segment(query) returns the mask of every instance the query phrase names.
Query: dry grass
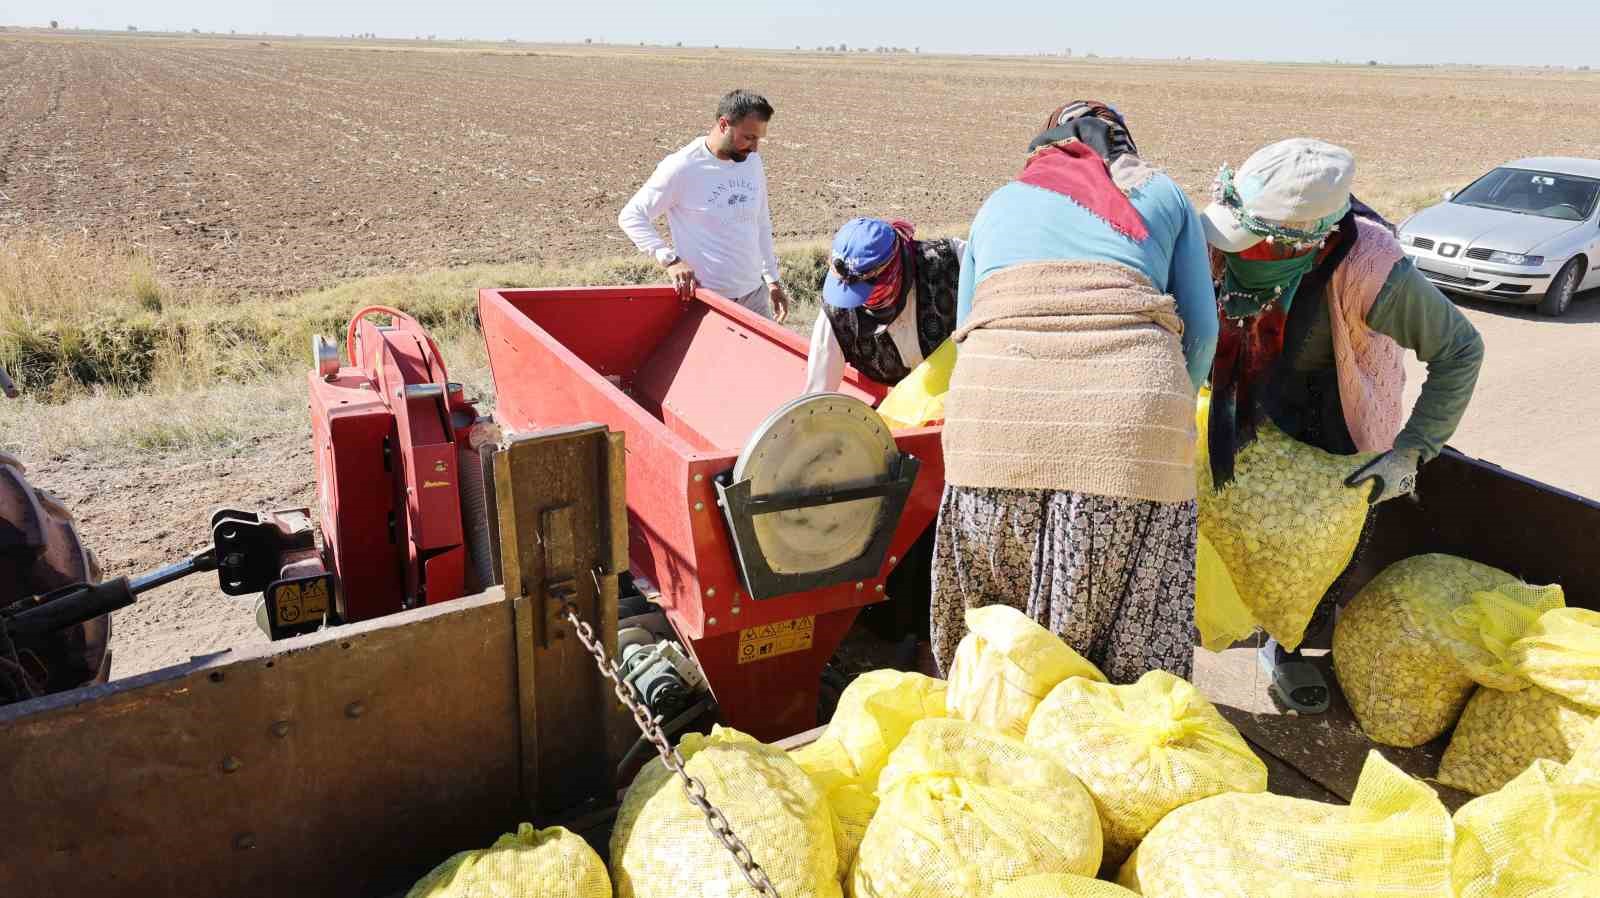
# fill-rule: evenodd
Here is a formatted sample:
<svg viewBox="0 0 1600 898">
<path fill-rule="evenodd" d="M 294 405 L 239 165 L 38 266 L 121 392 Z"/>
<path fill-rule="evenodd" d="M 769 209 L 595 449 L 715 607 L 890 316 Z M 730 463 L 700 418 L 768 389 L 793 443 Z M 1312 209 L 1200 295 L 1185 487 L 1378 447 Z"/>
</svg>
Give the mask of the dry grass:
<svg viewBox="0 0 1600 898">
<path fill-rule="evenodd" d="M 249 380 L 305 363 L 312 333 L 341 334 L 347 317 L 361 305 L 389 304 L 414 315 L 442 341 L 475 331 L 475 291 L 482 286 L 529 287 L 659 282 L 660 270 L 642 258 L 612 259 L 564 267 L 533 264 L 479 265 L 417 273 L 369 277 L 287 299 L 243 300 L 161 283 L 145 255 L 95 245 L 82 238 L 21 237 L 0 242 L 0 363 L 34 396 L 57 403 L 95 389 L 107 396 L 141 390 L 174 391 Z M 783 250 L 784 276 L 796 305 L 795 325 L 810 325 L 826 257 L 822 244 L 807 244 Z"/>
<path fill-rule="evenodd" d="M 102 388 L 78 390 L 68 397 L 44 400 L 28 393 L 16 401 L 0 400 L 0 449 L 36 460 L 74 458 L 81 460 L 142 453 L 228 455 L 244 452 L 266 440 L 303 444 L 309 439 L 304 371 L 281 367 L 247 380 L 175 387 L 170 385 L 134 392 Z M 467 395 L 486 409 L 492 408 L 494 392 L 483 341 L 474 333 L 463 331 L 440 343 L 453 379 L 465 383 Z"/>
<path fill-rule="evenodd" d="M 23 399 L 0 403 L 0 448 L 56 458 L 75 453 L 206 450 L 227 453 L 268 437 L 306 436 L 304 374 L 313 332 L 342 337 L 348 316 L 363 305 L 392 305 L 413 314 L 436 336 L 452 373 L 485 408 L 492 407 L 493 387 L 475 317 L 476 290 L 481 286 L 536 287 L 657 282 L 661 272 L 643 259 L 629 258 L 558 267 L 531 264 L 481 265 L 418 273 L 369 277 L 284 300 L 239 301 L 191 288 L 174 288 L 160 281 L 146 255 L 96 245 L 82 238 L 19 237 L 0 242 L 0 362 L 25 390 Z M 807 331 L 815 318 L 827 249 L 821 242 L 785 247 L 780 256 L 794 305 L 790 326 Z"/>
</svg>

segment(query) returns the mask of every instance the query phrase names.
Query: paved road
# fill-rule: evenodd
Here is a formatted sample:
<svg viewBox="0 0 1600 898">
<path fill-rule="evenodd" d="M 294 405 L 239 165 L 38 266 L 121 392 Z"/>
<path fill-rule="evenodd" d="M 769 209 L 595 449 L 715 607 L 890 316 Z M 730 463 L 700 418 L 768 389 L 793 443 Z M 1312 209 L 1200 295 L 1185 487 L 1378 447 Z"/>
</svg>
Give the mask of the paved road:
<svg viewBox="0 0 1600 898">
<path fill-rule="evenodd" d="M 1567 315 L 1557 320 L 1541 316 L 1532 309 L 1493 303 L 1461 300 L 1458 304 L 1484 335 L 1487 355 L 1473 402 L 1451 444 L 1462 451 L 1547 483 L 1600 500 L 1600 290 L 1578 296 Z M 1413 358 L 1408 366 L 1408 402 L 1414 401 L 1426 372 Z"/>
</svg>

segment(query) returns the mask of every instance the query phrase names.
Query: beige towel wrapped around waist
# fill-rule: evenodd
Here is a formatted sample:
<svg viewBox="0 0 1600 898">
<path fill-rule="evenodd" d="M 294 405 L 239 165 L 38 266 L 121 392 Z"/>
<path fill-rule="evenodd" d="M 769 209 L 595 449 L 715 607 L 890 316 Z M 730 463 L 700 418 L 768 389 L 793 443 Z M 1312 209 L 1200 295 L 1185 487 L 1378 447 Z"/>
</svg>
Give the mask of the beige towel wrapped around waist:
<svg viewBox="0 0 1600 898">
<path fill-rule="evenodd" d="M 1194 499 L 1194 394 L 1181 347 L 1182 326 L 1172 298 L 1160 293 L 1140 273 L 1118 264 L 1090 262 L 1041 262 L 1013 266 L 990 275 L 978 285 L 969 319 L 954 335 L 960 347 L 947 398 L 943 441 L 947 483 L 970 487 L 1064 490 L 1169 503 Z"/>
</svg>

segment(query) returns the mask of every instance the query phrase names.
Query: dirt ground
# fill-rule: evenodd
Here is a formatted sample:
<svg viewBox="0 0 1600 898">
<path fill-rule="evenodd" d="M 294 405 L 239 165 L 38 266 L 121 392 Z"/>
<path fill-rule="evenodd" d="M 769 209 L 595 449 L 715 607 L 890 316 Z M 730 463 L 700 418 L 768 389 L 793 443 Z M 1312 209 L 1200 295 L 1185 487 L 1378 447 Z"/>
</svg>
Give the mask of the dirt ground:
<svg viewBox="0 0 1600 898">
<path fill-rule="evenodd" d="M 1283 136 L 1311 134 L 1350 146 L 1360 161 L 1358 192 L 1382 209 L 1404 208 L 1517 155 L 1590 152 L 1600 141 L 1600 119 L 1571 113 L 1600 104 L 1600 74 L 1568 71 L 1307 66 L 1032 58 L 972 58 L 573 47 L 427 47 L 406 43 L 60 35 L 0 32 L 0 225 L 139 242 L 153 253 L 165 278 L 241 294 L 280 294 L 366 274 L 480 262 L 567 261 L 631 251 L 614 224 L 619 208 L 661 158 L 705 129 L 719 94 L 736 85 L 760 89 L 778 109 L 762 152 L 773 187 L 773 215 L 778 239 L 822 237 L 855 214 L 892 214 L 930 226 L 967 222 L 986 194 L 1012 175 L 1048 109 L 1075 96 L 1102 97 L 1127 113 L 1143 155 L 1167 167 L 1195 198 L 1203 197 L 1219 164 Z"/>
<path fill-rule="evenodd" d="M 1012 173 L 1039 117 L 1069 95 L 1104 96 L 1128 112 L 1142 149 L 1199 198 L 1220 160 L 1238 161 L 1254 146 L 1289 134 L 1314 133 L 1352 146 L 1361 161 L 1360 189 L 1382 209 L 1417 204 L 1507 158 L 1534 153 L 1583 153 L 1600 145 L 1600 119 L 1568 114 L 1600 102 L 1600 77 L 1586 73 L 993 59 L 841 58 L 817 55 L 562 48 L 417 50 L 288 42 L 46 37 L 4 33 L 0 43 L 0 230 L 85 231 L 101 239 L 142 241 L 166 277 L 245 299 L 325 284 L 358 275 L 483 261 L 566 260 L 622 253 L 615 212 L 657 159 L 699 132 L 717 95 L 736 82 L 763 89 L 778 107 L 766 156 L 779 239 L 821 236 L 854 213 L 893 214 L 940 225 L 967 220 L 988 191 Z M 32 479 L 66 499 L 111 575 L 145 572 L 201 548 L 211 509 L 312 505 L 308 428 L 303 425 L 220 458 L 157 452 L 30 462 Z M 1600 298 L 1585 297 L 1559 322 L 1505 306 L 1465 305 L 1489 345 L 1478 393 L 1454 443 L 1460 449 L 1563 488 L 1600 498 L 1600 372 L 1590 360 L 1600 341 Z M 126 676 L 264 638 L 254 629 L 252 600 L 226 598 L 203 576 L 151 593 L 114 622 L 115 676 Z"/>
</svg>

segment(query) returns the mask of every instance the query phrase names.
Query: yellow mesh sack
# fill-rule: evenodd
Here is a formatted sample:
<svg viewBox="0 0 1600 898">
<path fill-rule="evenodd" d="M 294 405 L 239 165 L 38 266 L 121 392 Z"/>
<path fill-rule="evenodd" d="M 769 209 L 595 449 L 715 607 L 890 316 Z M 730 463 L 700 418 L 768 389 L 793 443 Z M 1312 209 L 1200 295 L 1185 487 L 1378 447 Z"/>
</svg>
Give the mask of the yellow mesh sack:
<svg viewBox="0 0 1600 898">
<path fill-rule="evenodd" d="M 892 429 L 916 427 L 944 419 L 944 402 L 957 356 L 956 341 L 948 339 L 889 391 L 877 408 L 879 414 Z"/>
<path fill-rule="evenodd" d="M 1104 834 L 1106 863 L 1120 864 L 1146 834 L 1171 810 L 1204 798 L 1228 792 L 1261 792 L 1267 789 L 1267 769 L 1232 725 L 1190 684 L 1166 671 L 1151 671 L 1131 685 L 1110 685 L 1075 677 L 1057 686 L 1039 706 L 1029 724 L 1026 743 L 1054 757 L 1083 782 L 1096 802 Z"/>
<path fill-rule="evenodd" d="M 1513 693 L 1481 687 L 1468 702 L 1442 758 L 1437 778 L 1440 783 L 1480 796 L 1499 789 L 1540 758 L 1562 763 L 1568 762 L 1600 717 L 1600 710 L 1591 709 L 1543 689 L 1534 686 Z"/>
<path fill-rule="evenodd" d="M 1457 721 L 1477 682 L 1508 690 L 1527 686 L 1509 657 L 1511 645 L 1544 612 L 1565 604 L 1560 586 L 1533 587 L 1500 569 L 1440 553 L 1407 558 L 1388 567 L 1361 590 L 1340 615 L 1334 630 L 1332 658 L 1338 681 L 1367 737 L 1379 743 L 1403 747 L 1419 746 L 1443 734 Z"/>
<path fill-rule="evenodd" d="M 1368 510 L 1367 490 L 1347 488 L 1342 481 L 1375 455 L 1338 456 L 1294 440 L 1265 420 L 1258 428 L 1257 439 L 1235 455 L 1235 479 L 1219 492 L 1214 490 L 1206 439 L 1199 440 L 1196 457 L 1200 533 L 1207 539 L 1230 574 L 1237 593 L 1257 623 L 1288 650 L 1297 648 L 1317 604 L 1353 557 Z M 1209 393 L 1201 396 L 1197 421 L 1201 434 L 1207 433 Z"/>
<path fill-rule="evenodd" d="M 1451 819 L 1431 787 L 1404 774 L 1375 752 L 1370 752 L 1349 807 L 1262 793 L 1217 795 L 1174 810 L 1158 823 L 1123 867 L 1119 883 L 1150 898 L 1451 898 Z"/>
<path fill-rule="evenodd" d="M 1600 893 L 1600 784 L 1551 761 L 1538 760 L 1498 791 L 1470 801 L 1458 810 L 1454 818 L 1457 835 L 1452 869 L 1457 898 L 1592 898 Z"/>
<path fill-rule="evenodd" d="M 1202 646 L 1208 650 L 1219 652 L 1250 636 L 1257 626 L 1253 615 L 1240 596 L 1225 564 L 1202 531 L 1197 541 L 1195 619 Z M 1209 388 L 1202 388 L 1197 402 L 1196 419 L 1198 438 L 1197 455 L 1204 452 L 1210 393 Z"/>
<path fill-rule="evenodd" d="M 1071 873 L 1092 877 L 1099 867 L 1102 855 L 1100 824 L 1091 798 L 1080 782 L 1053 759 L 1017 740 L 973 723 L 945 718 L 917 722 L 892 756 L 880 779 L 880 808 L 866 831 L 849 884 L 852 898 L 963 898 L 992 895 L 997 885 L 1036 873 Z"/>
<path fill-rule="evenodd" d="M 1572 758 L 1566 765 L 1566 775 L 1569 782 L 1600 786 L 1600 720 L 1590 725 L 1588 734 L 1580 743 Z"/>
<path fill-rule="evenodd" d="M 1196 593 L 1195 616 L 1202 646 L 1208 650 L 1218 652 L 1251 635 L 1256 629 L 1254 618 L 1240 596 L 1225 565 L 1208 539 L 1201 533 L 1198 537 L 1196 563 Z"/>
<path fill-rule="evenodd" d="M 947 701 L 950 716 L 982 724 L 1021 739 L 1034 709 L 1055 686 L 1073 676 L 1104 682 L 1106 678 L 1098 669 L 1059 638 L 1011 606 L 995 605 L 965 611 L 965 621 L 969 631 L 959 644 L 949 674 Z"/>
<path fill-rule="evenodd" d="M 1136 898 L 1136 894 L 1118 885 L 1100 880 L 1069 874 L 1041 874 L 1022 878 L 999 887 L 994 894 L 994 898 Z"/>
<path fill-rule="evenodd" d="M 789 755 L 823 793 L 829 810 L 838 859 L 838 875 L 842 881 L 848 874 L 866 830 L 879 805 L 874 786 L 856 774 L 855 768 L 843 746 L 832 740 L 821 739 L 811 744 L 792 751 Z"/>
<path fill-rule="evenodd" d="M 841 876 L 847 875 L 867 826 L 878 806 L 876 794 L 879 775 L 891 752 L 900 744 L 911 725 L 920 720 L 946 716 L 946 683 L 917 673 L 878 669 L 855 678 L 842 693 L 833 716 L 821 737 L 815 742 L 791 752 L 791 756 L 822 790 L 834 815 Z"/>
<path fill-rule="evenodd" d="M 538 829 L 524 822 L 515 833 L 504 834 L 488 848 L 461 852 L 445 861 L 417 882 L 407 894 L 407 898 L 490 898 L 494 896 L 527 896 L 531 898 L 611 898 L 612 888 L 605 866 L 594 850 L 580 837 L 561 827 Z"/>
<path fill-rule="evenodd" d="M 835 712 L 821 738 L 834 741 L 844 748 L 858 775 L 875 780 L 892 752 L 901 742 L 912 725 L 923 719 L 946 716 L 947 683 L 921 674 L 884 669 L 869 672 L 854 679 L 841 694 Z"/>
<path fill-rule="evenodd" d="M 823 793 L 784 751 L 761 743 L 738 731 L 717 727 L 710 736 L 687 734 L 678 747 L 688 773 L 703 782 L 709 800 L 718 807 L 784 898 L 838 898 L 841 894 L 833 823 Z M 733 857 L 708 829 L 703 814 L 689 802 L 680 782 L 657 757 L 645 765 L 623 797 L 609 846 L 617 898 L 676 898 L 707 895 L 731 898 L 758 894 L 747 883 Z"/>
<path fill-rule="evenodd" d="M 1600 612 L 1578 608 L 1558 608 L 1546 612 L 1510 647 L 1509 656 L 1519 674 L 1539 687 L 1590 708 L 1600 708 Z"/>
</svg>

